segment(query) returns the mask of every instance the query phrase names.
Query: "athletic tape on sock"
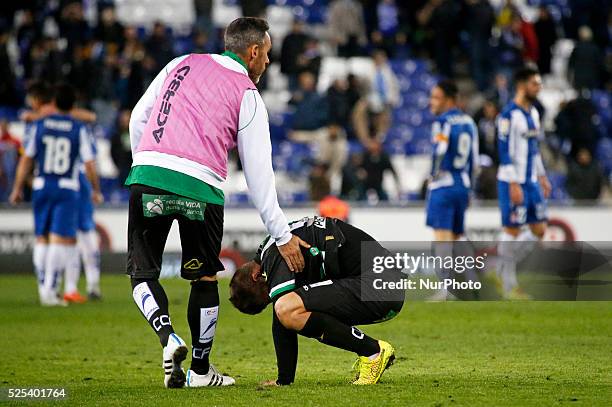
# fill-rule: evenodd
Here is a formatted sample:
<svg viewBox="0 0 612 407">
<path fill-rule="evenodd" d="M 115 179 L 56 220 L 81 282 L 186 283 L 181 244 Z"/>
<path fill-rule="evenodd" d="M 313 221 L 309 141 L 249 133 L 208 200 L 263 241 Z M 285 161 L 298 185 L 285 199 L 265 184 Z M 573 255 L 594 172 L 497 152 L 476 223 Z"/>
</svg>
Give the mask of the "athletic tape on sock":
<svg viewBox="0 0 612 407">
<path fill-rule="evenodd" d="M 200 332 L 199 343 L 206 343 L 212 341 L 214 338 L 216 330 L 216 325 L 218 317 L 218 306 L 213 306 L 215 307 L 203 308 L 200 309 Z"/>
<path fill-rule="evenodd" d="M 135 302 L 147 320 L 150 320 L 151 316 L 158 310 L 160 309 L 147 283 L 143 282 L 134 287 L 133 292 L 133 297 Z"/>
</svg>

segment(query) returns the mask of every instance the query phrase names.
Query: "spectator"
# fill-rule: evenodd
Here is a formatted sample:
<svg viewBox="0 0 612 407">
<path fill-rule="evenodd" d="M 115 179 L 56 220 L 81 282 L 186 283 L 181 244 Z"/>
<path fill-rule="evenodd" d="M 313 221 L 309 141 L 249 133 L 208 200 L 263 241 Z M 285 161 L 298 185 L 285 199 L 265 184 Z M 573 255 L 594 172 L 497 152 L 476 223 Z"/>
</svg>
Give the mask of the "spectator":
<svg viewBox="0 0 612 407">
<path fill-rule="evenodd" d="M 319 48 L 319 44 L 317 40 L 313 38 L 308 38 L 305 45 L 305 48 L 302 54 L 298 56 L 298 61 L 297 61 L 299 73 L 306 71 L 310 72 L 314 75 L 316 82 L 318 79 L 322 59 Z"/>
<path fill-rule="evenodd" d="M 595 200 L 599 199 L 602 184 L 604 179 L 599 164 L 593 158 L 589 150 L 584 147 L 578 150 L 575 160 L 570 160 L 568 168 L 568 174 L 566 184 L 566 188 L 570 196 L 576 200 Z"/>
<path fill-rule="evenodd" d="M 200 48 L 198 49 L 215 50 L 215 27 L 212 18 L 213 0 L 194 0 L 194 5 L 196 16 L 196 20 L 194 30 L 196 40 L 200 35 L 207 40 L 205 41 L 200 40 L 200 44 L 196 45 Z M 196 52 L 202 52 L 201 50 Z"/>
<path fill-rule="evenodd" d="M 294 94 L 289 103 L 295 106 L 296 109 L 292 125 L 292 130 L 299 131 L 313 131 L 325 126 L 328 120 L 327 111 L 324 98 L 316 92 L 316 80 L 314 75 L 307 71 L 300 74 L 298 79 L 299 89 Z"/>
<path fill-rule="evenodd" d="M 495 168 L 499 163 L 498 159 L 497 146 L 496 119 L 499 112 L 499 108 L 495 100 L 487 99 L 483 106 L 475 115 L 474 119 L 478 127 L 479 145 L 479 154 L 487 156 Z"/>
<path fill-rule="evenodd" d="M 370 86 L 366 97 L 360 100 L 353 110 L 353 126 L 357 136 L 364 146 L 368 146 L 370 142 L 370 135 L 373 134 L 374 139 L 380 142 L 384 140 L 391 123 L 391 110 L 399 105 L 399 86 L 397 78 L 389 66 L 386 55 L 383 50 L 378 50 L 373 53 L 375 68 L 373 77 L 369 78 Z"/>
<path fill-rule="evenodd" d="M 458 40 L 460 10 L 458 3 L 452 0 L 431 0 L 418 12 L 418 19 L 420 24 L 428 28 L 433 41 L 433 55 L 438 72 L 445 77 L 452 78 L 454 75 L 454 62 L 453 53 Z"/>
<path fill-rule="evenodd" d="M 488 156 L 480 156 L 480 169 L 475 187 L 476 196 L 480 199 L 487 200 L 495 200 L 498 198 L 497 193 L 497 166 L 494 165 L 493 161 L 488 158 Z"/>
<path fill-rule="evenodd" d="M 326 164 L 320 163 L 316 163 L 313 167 L 310 174 L 309 178 L 310 186 L 310 200 L 315 202 L 321 200 L 330 194 L 331 187 L 328 172 L 328 168 Z"/>
<path fill-rule="evenodd" d="M 350 110 L 352 111 L 355 106 L 362 96 L 363 90 L 363 86 L 359 77 L 353 74 L 349 74 L 347 77 L 348 86 L 347 91 L 347 95 L 349 103 Z"/>
<path fill-rule="evenodd" d="M 524 65 L 523 53 L 525 49 L 525 45 L 522 33 L 522 20 L 519 15 L 514 15 L 511 20 L 511 23 L 502 28 L 499 40 L 498 52 L 499 60 L 499 70 L 507 78 L 511 77 L 514 70 Z"/>
<path fill-rule="evenodd" d="M 90 39 L 91 30 L 84 17 L 83 8 L 82 4 L 79 2 L 70 2 L 63 7 L 59 21 L 59 29 L 60 37 L 65 39 L 67 43 L 66 50 L 66 55 L 72 55 L 75 47 L 83 44 Z"/>
<path fill-rule="evenodd" d="M 342 175 L 341 198 L 351 201 L 365 200 L 366 196 L 365 189 L 365 181 L 367 177 L 367 173 L 363 167 L 363 154 L 359 153 L 353 153 L 350 157 L 349 162 L 344 167 L 342 171 Z"/>
<path fill-rule="evenodd" d="M 64 69 L 71 69 L 73 63 L 72 59 L 65 64 L 64 58 L 58 47 L 56 39 L 45 37 L 36 41 L 31 48 L 29 53 L 24 56 L 24 69 L 26 78 L 43 78 L 48 81 L 52 82 L 56 82 L 62 79 Z"/>
<path fill-rule="evenodd" d="M 9 36 L 7 32 L 0 32 L 0 76 L 2 79 L 0 82 L 0 105 L 11 106 L 17 107 L 21 102 L 17 96 L 16 85 L 16 79 L 13 71 L 11 68 L 11 63 L 8 51 L 7 44 Z"/>
<path fill-rule="evenodd" d="M 385 50 L 387 55 L 394 56 L 398 45 L 399 25 L 399 11 L 395 0 L 381 0 L 376 7 L 377 25 L 377 30 L 374 31 L 371 36 L 372 40 L 374 46 Z"/>
<path fill-rule="evenodd" d="M 193 34 L 193 46 L 192 53 L 210 53 L 214 51 L 212 44 L 206 31 L 195 30 Z"/>
<path fill-rule="evenodd" d="M 15 176 L 17 164 L 19 159 L 18 157 L 21 149 L 21 142 L 9 132 L 8 121 L 3 119 L 4 120 L 0 120 L 0 202 L 6 202 L 12 187 Z"/>
<path fill-rule="evenodd" d="M 598 46 L 592 41 L 593 35 L 590 28 L 586 26 L 582 26 L 579 30 L 579 41 L 572 52 L 569 60 L 568 71 L 569 79 L 575 89 L 598 89 L 602 87 L 603 81 L 603 73 L 604 61 L 602 53 Z"/>
<path fill-rule="evenodd" d="M 472 76 L 479 90 L 483 91 L 489 87 L 492 68 L 491 59 L 491 52 L 489 43 L 492 35 L 492 29 L 495 19 L 494 11 L 488 0 L 467 0 L 467 4 L 465 22 L 467 30 L 470 36 L 470 59 Z"/>
<path fill-rule="evenodd" d="M 399 178 L 391 163 L 389 155 L 382 149 L 382 144 L 376 141 L 372 141 L 368 146 L 364 155 L 362 167 L 366 174 L 364 185 L 366 196 L 369 198 L 371 194 L 376 196 L 378 200 L 383 201 L 389 200 L 389 194 L 384 190 L 383 183 L 383 178 L 386 171 L 391 172 L 396 182 L 398 192 L 401 190 Z"/>
<path fill-rule="evenodd" d="M 596 126 L 597 118 L 597 111 L 591 100 L 587 98 L 588 94 L 583 92 L 583 94 L 563 105 L 555 120 L 557 134 L 561 139 L 570 141 L 571 145 L 570 157 L 576 161 L 578 150 L 585 149 L 593 156 L 599 137 L 598 130 Z"/>
<path fill-rule="evenodd" d="M 536 63 L 539 58 L 539 41 L 534 28 L 534 25 L 520 17 L 514 17 L 520 21 L 520 31 L 523 43 L 523 61 L 528 63 L 529 62 Z"/>
<path fill-rule="evenodd" d="M 504 106 L 508 104 L 512 96 L 509 88 L 507 76 L 500 72 L 495 75 L 493 86 L 493 88 L 490 93 L 490 99 L 495 101 L 498 106 Z"/>
<path fill-rule="evenodd" d="M 328 89 L 326 98 L 329 111 L 329 122 L 340 126 L 346 130 L 349 126 L 350 115 L 352 109 L 350 97 L 348 90 L 348 82 L 344 79 L 336 79 Z"/>
<path fill-rule="evenodd" d="M 21 23 L 17 29 L 16 36 L 17 44 L 23 55 L 29 55 L 32 47 L 35 42 L 42 37 L 41 28 L 37 27 L 34 14 L 32 10 L 24 10 L 22 16 Z"/>
<path fill-rule="evenodd" d="M 375 139 L 383 141 L 390 126 L 392 109 L 398 106 L 400 100 L 398 79 L 393 72 L 388 62 L 386 54 L 383 50 L 378 50 L 373 53 L 375 68 L 374 76 L 370 79 L 372 84 L 371 90 L 368 96 L 368 102 L 370 110 L 374 115 L 373 120 L 375 135 Z"/>
<path fill-rule="evenodd" d="M 116 16 L 114 7 L 107 6 L 101 10 L 99 22 L 94 35 L 96 40 L 100 41 L 111 48 L 107 52 L 113 53 L 119 50 L 123 46 L 124 40 L 124 28 L 122 24 L 116 20 Z"/>
<path fill-rule="evenodd" d="M 131 168 L 132 162 L 132 155 L 129 131 L 129 123 L 131 112 L 130 110 L 123 110 L 119 113 L 116 128 L 111 138 L 111 156 L 115 165 L 119 171 L 119 180 L 123 183 L 127 177 Z"/>
<path fill-rule="evenodd" d="M 152 32 L 149 38 L 145 43 L 145 47 L 148 53 L 154 61 L 154 65 L 149 68 L 156 73 L 163 68 L 168 62 L 174 58 L 174 55 L 171 38 L 167 33 L 167 27 L 162 22 L 158 21 L 154 23 Z"/>
<path fill-rule="evenodd" d="M 138 61 L 143 59 L 145 52 L 145 48 L 138 36 L 137 29 L 134 27 L 129 26 L 124 29 L 125 44 L 124 44 L 121 56 L 123 62 L 128 63 L 131 61 L 137 60 Z"/>
<path fill-rule="evenodd" d="M 93 52 L 94 43 L 91 41 L 77 46 L 73 49 L 72 65 L 70 70 L 66 76 L 69 83 L 74 86 L 76 91 L 78 100 L 83 101 L 88 104 L 94 97 L 96 89 L 95 90 L 96 81 L 92 79 L 92 73 L 98 71 L 98 61 L 95 60 L 92 54 Z M 101 86 L 107 86 L 110 84 L 104 84 Z"/>
<path fill-rule="evenodd" d="M 292 29 L 283 40 L 281 48 L 280 59 L 280 68 L 282 73 L 287 75 L 289 83 L 289 90 L 293 91 L 297 89 L 297 79 L 300 69 L 298 62 L 300 55 L 304 52 L 306 42 L 309 38 L 307 34 L 304 33 L 304 22 L 296 18 L 293 22 Z"/>
<path fill-rule="evenodd" d="M 317 147 L 318 161 L 328 166 L 330 177 L 333 181 L 339 177 L 346 160 L 348 148 L 344 129 L 335 123 L 330 123 L 326 103 L 326 99 L 316 92 L 314 75 L 309 72 L 304 72 L 299 76 L 300 90 L 296 94 L 292 102 L 296 107 L 292 129 L 289 134 L 289 139 L 296 142 L 313 144 Z"/>
<path fill-rule="evenodd" d="M 361 4 L 354 0 L 335 0 L 329 5 L 327 25 L 329 32 L 329 37 L 332 45 L 337 47 L 337 54 L 341 57 L 350 57 L 362 54 L 363 48 L 367 45 L 367 41 L 363 10 Z"/>
<path fill-rule="evenodd" d="M 539 57 L 537 62 L 539 71 L 543 75 L 549 74 L 551 71 L 552 47 L 557 41 L 557 30 L 556 25 L 547 7 L 541 6 L 539 9 L 539 17 L 534 26 L 536 35 L 539 43 Z"/>
</svg>

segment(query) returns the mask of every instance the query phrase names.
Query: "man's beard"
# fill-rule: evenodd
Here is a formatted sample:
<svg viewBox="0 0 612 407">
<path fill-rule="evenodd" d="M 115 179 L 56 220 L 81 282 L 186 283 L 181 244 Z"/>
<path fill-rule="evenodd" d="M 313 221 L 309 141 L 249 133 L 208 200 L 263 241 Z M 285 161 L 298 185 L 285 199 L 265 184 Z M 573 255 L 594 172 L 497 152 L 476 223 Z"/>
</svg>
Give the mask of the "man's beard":
<svg viewBox="0 0 612 407">
<path fill-rule="evenodd" d="M 525 97 L 530 104 L 532 104 L 536 102 L 537 100 L 537 95 L 530 95 L 526 94 Z"/>
</svg>

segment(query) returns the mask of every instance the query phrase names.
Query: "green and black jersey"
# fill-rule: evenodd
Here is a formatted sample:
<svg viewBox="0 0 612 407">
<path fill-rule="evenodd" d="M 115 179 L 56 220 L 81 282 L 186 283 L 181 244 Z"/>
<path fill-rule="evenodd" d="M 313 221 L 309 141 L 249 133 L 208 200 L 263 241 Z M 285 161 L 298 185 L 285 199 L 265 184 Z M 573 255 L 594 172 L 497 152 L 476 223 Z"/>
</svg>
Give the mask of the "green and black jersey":
<svg viewBox="0 0 612 407">
<path fill-rule="evenodd" d="M 337 279 L 360 275 L 361 271 L 361 243 L 367 241 L 375 242 L 374 238 L 359 229 L 334 218 L 315 216 L 301 219 L 290 223 L 291 232 L 311 245 L 310 249 L 302 248 L 302 253 L 305 260 L 305 269 L 299 273 L 293 273 L 289 269 L 273 241 L 269 236 L 263 241 L 258 250 L 254 260 L 260 264 L 269 288 L 270 297 L 273 301 L 283 294 L 292 291 L 298 287 L 331 279 Z M 380 246 L 381 251 L 386 250 Z"/>
</svg>

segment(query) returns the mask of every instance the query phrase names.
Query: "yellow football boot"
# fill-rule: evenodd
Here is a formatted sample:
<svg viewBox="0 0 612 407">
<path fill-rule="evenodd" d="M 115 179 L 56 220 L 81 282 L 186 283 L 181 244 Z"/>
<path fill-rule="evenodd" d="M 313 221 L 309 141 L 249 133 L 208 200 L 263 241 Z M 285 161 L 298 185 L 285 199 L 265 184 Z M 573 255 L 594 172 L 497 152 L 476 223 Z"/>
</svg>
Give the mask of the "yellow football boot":
<svg viewBox="0 0 612 407">
<path fill-rule="evenodd" d="M 354 367 L 358 367 L 359 371 L 358 378 L 352 383 L 356 385 L 367 385 L 376 384 L 380 379 L 385 369 L 391 365 L 395 359 L 394 348 L 387 342 L 379 340 L 380 352 L 376 358 L 371 360 L 367 357 L 359 356 L 359 361 L 355 363 Z"/>
</svg>

